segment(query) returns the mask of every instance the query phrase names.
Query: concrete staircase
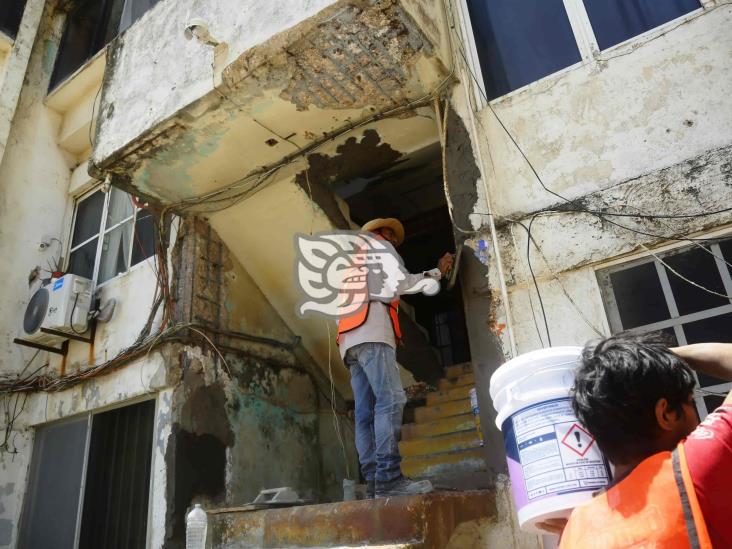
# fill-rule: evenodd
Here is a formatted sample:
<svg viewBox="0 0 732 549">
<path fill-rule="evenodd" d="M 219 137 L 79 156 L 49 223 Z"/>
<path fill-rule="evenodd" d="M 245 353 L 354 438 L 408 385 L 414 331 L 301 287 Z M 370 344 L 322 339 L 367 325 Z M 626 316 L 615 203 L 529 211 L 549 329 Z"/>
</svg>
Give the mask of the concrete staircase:
<svg viewBox="0 0 732 549">
<path fill-rule="evenodd" d="M 415 409 L 415 423 L 403 425 L 400 446 L 403 473 L 413 478 L 429 478 L 438 488 L 471 489 L 486 487 L 489 480 L 483 455 L 484 450 L 481 446 L 470 404 L 469 392 L 474 386 L 474 379 L 470 362 L 447 367 L 445 378 L 439 381 L 437 391 L 428 393 L 425 405 Z"/>
</svg>

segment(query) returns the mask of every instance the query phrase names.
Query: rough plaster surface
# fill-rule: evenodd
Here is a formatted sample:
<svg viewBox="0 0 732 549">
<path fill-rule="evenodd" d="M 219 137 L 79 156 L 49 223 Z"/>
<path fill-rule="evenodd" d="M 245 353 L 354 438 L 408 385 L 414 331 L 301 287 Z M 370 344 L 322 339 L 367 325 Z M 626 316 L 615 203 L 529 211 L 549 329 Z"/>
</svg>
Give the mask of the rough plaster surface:
<svg viewBox="0 0 732 549">
<path fill-rule="evenodd" d="M 519 528 L 509 480 L 505 476 L 501 476 L 495 486 L 496 513 L 493 517 L 481 519 L 460 524 L 452 535 L 445 549 L 475 549 L 487 547 L 522 549 L 542 549 L 541 537 L 523 532 Z"/>
<path fill-rule="evenodd" d="M 213 89 L 213 49 L 193 40 L 186 40 L 183 30 L 192 19 L 199 18 L 207 22 L 212 36 L 228 45 L 228 61 L 232 61 L 247 50 L 332 4 L 333 0 L 307 0 L 297 3 L 297 9 L 287 0 L 242 3 L 230 0 L 164 0 L 158 4 L 117 40 L 125 45 L 120 47 L 112 63 L 114 71 L 107 76 L 112 85 L 105 87 L 103 104 L 115 106 L 117 115 L 113 117 L 107 112 L 108 121 L 99 126 L 95 156 L 104 159 L 110 154 L 193 101 Z"/>
<path fill-rule="evenodd" d="M 6 148 L 13 118 L 15 113 L 35 39 L 44 12 L 45 0 L 30 0 L 26 2 L 23 17 L 11 50 L 3 64 L 3 73 L 0 79 L 0 162 L 2 162 Z"/>
<path fill-rule="evenodd" d="M 601 218 L 593 214 L 568 212 L 564 213 L 547 213 L 536 218 L 532 226 L 532 236 L 541 250 L 532 247 L 532 265 L 535 275 L 541 278 L 551 277 L 555 273 L 601 261 L 640 249 L 640 244 L 652 246 L 674 236 L 690 234 L 730 223 L 732 219 L 730 212 L 713 215 L 675 219 L 645 219 L 609 217 Z M 587 194 L 574 207 L 631 214 L 636 213 L 679 215 L 706 213 L 724 208 L 732 202 L 732 146 L 725 146 L 682 161 L 669 167 L 622 183 L 611 188 Z M 507 247 L 506 260 L 511 266 L 507 274 L 510 285 L 530 283 L 526 258 L 526 231 L 518 225 L 502 220 L 500 232 L 501 238 Z M 529 218 L 523 217 L 523 224 L 527 225 Z M 639 234 L 632 229 L 649 234 Z"/>
<path fill-rule="evenodd" d="M 151 198 L 172 202 L 221 188 L 259 167 L 271 164 L 347 126 L 389 108 L 426 95 L 445 75 L 445 70 L 427 38 L 397 0 L 379 2 L 360 0 L 351 2 L 342 1 L 317 12 L 317 16 L 301 19 L 294 27 L 279 30 L 274 36 L 232 57 L 234 61 L 220 70 L 221 83 L 215 90 L 200 88 L 181 101 L 174 112 L 161 115 L 162 106 L 152 103 L 150 113 L 135 115 L 138 104 L 150 104 L 148 97 L 170 84 L 154 80 L 164 73 L 160 72 L 138 81 L 137 64 L 148 57 L 135 40 L 137 25 L 110 46 L 95 147 L 90 168 L 97 175 L 113 173 L 116 183 Z M 155 8 L 139 23 L 148 41 L 164 12 Z M 412 136 L 411 142 L 424 142 L 419 119 L 413 129 L 400 131 L 401 137 Z M 208 65 L 196 68 L 215 79 Z M 176 67 L 166 58 L 160 58 L 160 65 Z M 415 118 L 415 112 L 401 112 L 403 118 Z"/>
<path fill-rule="evenodd" d="M 520 145 L 549 188 L 572 199 L 663 168 L 729 144 L 732 127 L 732 112 L 728 98 L 732 91 L 732 36 L 727 30 L 732 23 L 732 5 L 723 5 L 688 22 L 653 40 L 639 38 L 635 49 L 630 53 L 610 58 L 599 65 L 583 64 L 561 75 L 548 78 L 495 102 L 493 108 Z M 494 210 L 500 215 L 532 211 L 558 202 L 557 198 L 543 191 L 489 109 L 483 109 L 477 117 L 496 172 L 491 185 Z"/>
<path fill-rule="evenodd" d="M 0 274 L 3 284 L 0 294 L 0 309 L 3 313 L 0 319 L 0 367 L 6 372 L 17 371 L 34 355 L 29 349 L 22 350 L 11 342 L 21 327 L 26 304 L 31 295 L 28 280 L 29 273 L 37 266 L 48 269 L 47 262 L 60 254 L 57 242 L 43 251 L 38 251 L 38 244 L 46 233 L 60 238 L 65 219 L 66 191 L 70 175 L 69 166 L 62 152 L 56 147 L 55 136 L 60 124 L 59 116 L 42 105 L 50 74 L 50 68 L 46 61 L 48 44 L 54 45 L 58 37 L 54 29 L 55 20 L 50 8 L 44 14 L 37 40 L 33 45 L 24 87 L 18 103 L 13 125 L 10 130 L 0 170 L 0 254 L 13 260 L 0 262 Z M 36 30 L 26 29 L 32 40 Z M 35 2 L 27 4 L 32 8 Z M 29 49 L 32 44 L 23 45 Z"/>
<path fill-rule="evenodd" d="M 547 345 L 544 324 L 526 259 L 527 235 L 512 219 L 528 224 L 534 213 L 550 208 L 606 209 L 626 213 L 686 214 L 719 209 L 730 202 L 730 143 L 732 139 L 732 114 L 729 107 L 732 41 L 727 30 L 732 19 L 732 5 L 722 5 L 694 16 L 662 33 L 651 33 L 600 55 L 600 60 L 586 62 L 494 101 L 491 107 L 474 114 L 482 160 L 481 171 L 489 189 L 492 212 L 498 225 L 498 240 L 508 286 L 512 328 L 520 353 Z M 643 250 L 640 243 L 650 247 L 666 242 L 668 238 L 721 228 L 732 220 L 728 214 L 681 220 L 638 220 L 630 218 L 601 218 L 583 213 L 541 213 L 532 224 L 532 235 L 542 250 L 531 247 L 531 261 L 542 295 L 554 344 L 580 344 L 609 330 L 593 267 Z M 543 189 L 497 120 L 498 115 L 549 188 L 576 202 L 570 207 Z M 488 249 L 491 290 L 499 290 L 494 248 Z M 615 225 L 611 221 L 658 236 L 643 236 Z M 499 315 L 504 303 L 496 302 L 493 313 Z M 504 351 L 509 342 L 503 331 Z M 465 102 L 454 94 L 456 105 Z"/>
</svg>

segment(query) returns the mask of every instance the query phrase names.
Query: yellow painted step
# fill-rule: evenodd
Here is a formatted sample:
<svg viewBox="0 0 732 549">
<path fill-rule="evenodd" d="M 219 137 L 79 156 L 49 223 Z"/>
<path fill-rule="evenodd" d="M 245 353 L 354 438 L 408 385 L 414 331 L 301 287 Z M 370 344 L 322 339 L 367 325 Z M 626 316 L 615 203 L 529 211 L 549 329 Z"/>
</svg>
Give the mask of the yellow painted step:
<svg viewBox="0 0 732 549">
<path fill-rule="evenodd" d="M 468 413 L 439 419 L 422 423 L 415 423 L 407 424 L 402 426 L 402 440 L 410 440 L 415 438 L 444 435 L 450 433 L 475 429 L 475 421 L 472 413 Z"/>
<path fill-rule="evenodd" d="M 473 372 L 472 368 L 472 364 L 469 362 L 453 365 L 448 367 L 445 372 L 446 373 L 445 377 L 449 379 L 454 379 L 466 374 L 469 374 Z"/>
<path fill-rule="evenodd" d="M 407 458 L 402 460 L 401 467 L 403 474 L 413 478 L 417 478 L 432 477 L 445 474 L 482 471 L 486 469 L 484 458 L 484 448 L 474 448 L 450 453 L 421 456 Z"/>
<path fill-rule="evenodd" d="M 437 387 L 439 391 L 448 390 L 457 387 L 468 385 L 474 386 L 475 382 L 473 373 L 468 373 L 452 379 L 444 378 L 439 380 Z"/>
<path fill-rule="evenodd" d="M 425 437 L 409 440 L 404 440 L 399 443 L 400 452 L 403 458 L 450 452 L 479 447 L 480 441 L 476 429 L 448 434 L 436 437 Z"/>
<path fill-rule="evenodd" d="M 470 412 L 470 400 L 468 398 L 460 400 L 457 400 L 436 405 L 420 407 L 415 409 L 415 419 L 417 423 L 420 423 L 446 417 L 458 415 Z"/>
<path fill-rule="evenodd" d="M 469 398 L 469 393 L 473 386 L 462 386 L 447 390 L 428 393 L 426 399 L 426 405 L 430 406 L 447 402 Z"/>
</svg>

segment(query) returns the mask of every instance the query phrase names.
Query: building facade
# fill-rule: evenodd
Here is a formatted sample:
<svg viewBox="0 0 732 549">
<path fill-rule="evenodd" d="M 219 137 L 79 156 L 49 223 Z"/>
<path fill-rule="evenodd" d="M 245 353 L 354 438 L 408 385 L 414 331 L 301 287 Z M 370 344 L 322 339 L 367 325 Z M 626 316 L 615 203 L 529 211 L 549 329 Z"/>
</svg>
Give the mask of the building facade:
<svg viewBox="0 0 732 549">
<path fill-rule="evenodd" d="M 311 502 L 339 501 L 344 478 L 357 479 L 349 375 L 339 359 L 333 322 L 296 314 L 300 292 L 294 281 L 295 235 L 356 228 L 373 217 L 400 216 L 409 235 L 401 252 L 410 271 L 430 269 L 444 250 L 458 252 L 459 270 L 437 299 L 405 298 L 401 312 L 406 342 L 398 351 L 405 387 L 420 381 L 441 389 L 411 412 L 403 469 L 415 476 L 438 476 L 465 487 L 493 487 L 499 500 L 493 519 L 476 522 L 474 537 L 536 547 L 536 537 L 517 534 L 506 488 L 503 443 L 488 393 L 490 374 L 509 357 L 543 347 L 576 344 L 624 330 L 666 332 L 677 344 L 732 340 L 732 253 L 731 214 L 732 76 L 731 4 L 723 0 L 635 1 L 623 5 L 591 0 L 547 0 L 519 3 L 502 0 L 309 0 L 304 2 L 227 0 L 14 0 L 0 10 L 0 249 L 8 260 L 0 263 L 0 373 L 4 434 L 0 446 L 0 547 L 55 546 L 183 546 L 185 514 L 193 502 L 220 509 L 249 503 L 261 489 L 290 485 Z M 41 348 L 20 344 L 31 297 L 65 272 L 91 280 L 90 329 Z M 704 377 L 696 402 L 702 417 L 728 386 Z M 477 386 L 484 446 L 474 436 L 466 388 Z M 429 422 L 441 431 L 421 435 Z"/>
</svg>

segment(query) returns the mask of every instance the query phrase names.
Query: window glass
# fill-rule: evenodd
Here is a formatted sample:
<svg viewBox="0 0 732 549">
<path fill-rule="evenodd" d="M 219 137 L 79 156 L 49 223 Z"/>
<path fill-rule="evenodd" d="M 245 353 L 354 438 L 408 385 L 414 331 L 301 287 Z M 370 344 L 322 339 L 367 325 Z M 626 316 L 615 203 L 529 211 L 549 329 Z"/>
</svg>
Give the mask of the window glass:
<svg viewBox="0 0 732 549">
<path fill-rule="evenodd" d="M 715 257 L 709 252 L 697 247 L 685 252 L 663 258 L 664 262 L 683 277 L 717 293 L 725 294 L 725 289 L 715 261 Z M 717 296 L 689 283 L 667 269 L 668 278 L 680 315 L 688 314 L 713 308 L 731 303 L 727 299 Z"/>
<path fill-rule="evenodd" d="M 732 263 L 732 239 L 719 243 L 722 252 L 723 258 L 727 263 Z"/>
<path fill-rule="evenodd" d="M 155 239 L 157 235 L 155 229 L 153 213 L 147 209 L 143 209 L 138 211 L 135 224 L 135 233 L 132 252 L 131 265 L 135 265 L 141 261 L 153 255 L 155 250 Z"/>
<path fill-rule="evenodd" d="M 581 57 L 562 0 L 467 0 L 468 8 L 487 94 L 490 99 L 496 98 L 580 61 Z"/>
<path fill-rule="evenodd" d="M 95 261 L 98 243 L 98 238 L 95 238 L 82 246 L 71 252 L 67 272 L 81 276 L 89 279 L 93 279 Z"/>
<path fill-rule="evenodd" d="M 108 204 L 106 227 L 109 229 L 118 223 L 131 217 L 134 212 L 134 207 L 130 195 L 123 191 L 115 187 L 113 187 L 110 192 L 109 205 Z"/>
<path fill-rule="evenodd" d="M 59 423 L 54 423 L 38 427 L 35 432 L 31 463 L 19 533 L 18 547 L 29 548 L 61 548 L 74 546 L 78 509 L 77 503 L 80 497 L 87 435 L 88 415 L 76 420 Z"/>
<path fill-rule="evenodd" d="M 704 401 L 708 411 L 711 412 L 715 410 L 722 405 L 725 399 L 726 394 L 722 394 L 718 395 L 708 395 L 704 397 Z"/>
<path fill-rule="evenodd" d="M 156 233 L 153 215 L 150 210 L 140 209 L 136 214 L 130 195 L 114 186 L 107 194 L 99 190 L 77 203 L 74 232 L 67 272 L 94 280 L 96 275 L 96 283 L 100 284 L 128 270 L 130 266 L 138 263 L 154 254 Z M 96 254 L 100 254 L 99 266 L 95 273 Z M 107 214 L 103 220 L 101 215 L 105 210 L 105 200 Z M 99 234 L 103 234 L 100 251 Z"/>
<path fill-rule="evenodd" d="M 100 284 L 118 275 L 127 271 L 133 225 L 131 220 L 104 234 L 101 257 L 97 282 Z"/>
<path fill-rule="evenodd" d="M 146 541 L 155 401 L 147 401 L 142 403 L 94 415 L 92 423 L 79 543 L 79 549 L 121 548 L 130 549 L 145 549 Z"/>
<path fill-rule="evenodd" d="M 125 30 L 130 26 L 145 13 L 156 4 L 160 0 L 126 0 L 121 19 L 119 31 L 121 32 Z"/>
<path fill-rule="evenodd" d="M 698 0 L 584 0 L 584 4 L 600 49 L 604 50 L 699 8 L 700 4 Z"/>
<path fill-rule="evenodd" d="M 0 3 L 0 30 L 11 38 L 15 39 L 23 14 L 26 0 L 3 0 Z"/>
<path fill-rule="evenodd" d="M 74 234 L 72 240 L 72 248 L 78 245 L 99 233 L 105 197 L 105 194 L 100 190 L 77 203 L 74 227 Z"/>
<path fill-rule="evenodd" d="M 623 329 L 629 329 L 671 318 L 663 293 L 654 262 L 650 262 L 624 270 L 611 273 L 610 278 Z"/>
<path fill-rule="evenodd" d="M 126 29 L 159 0 L 83 0 L 68 16 L 50 84 L 50 89 L 54 88 L 88 61 L 120 32 Z"/>
</svg>

